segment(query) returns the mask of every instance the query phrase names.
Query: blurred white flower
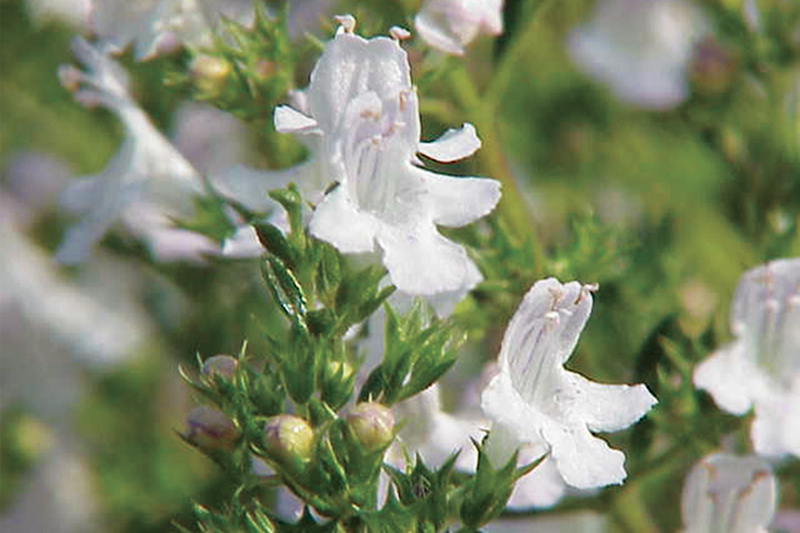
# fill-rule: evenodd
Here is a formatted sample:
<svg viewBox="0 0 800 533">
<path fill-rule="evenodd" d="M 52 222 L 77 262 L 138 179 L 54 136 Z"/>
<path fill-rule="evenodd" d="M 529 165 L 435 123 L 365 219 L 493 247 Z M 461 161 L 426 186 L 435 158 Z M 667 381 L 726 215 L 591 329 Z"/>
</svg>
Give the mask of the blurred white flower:
<svg viewBox="0 0 800 533">
<path fill-rule="evenodd" d="M 693 48 L 708 31 L 705 19 L 697 9 L 682 0 L 599 0 L 592 20 L 572 31 L 569 37 L 569 51 L 573 60 L 583 72 L 601 82 L 607 84 L 619 99 L 643 107 L 661 109 L 673 107 L 683 101 L 688 93 L 687 76 Z"/>
<path fill-rule="evenodd" d="M 245 22 L 253 14 L 253 0 L 94 0 L 91 11 L 91 28 L 99 37 L 104 47 L 113 53 L 119 52 L 133 42 L 137 61 L 149 59 L 161 52 L 182 44 L 195 45 L 207 45 L 211 43 L 212 32 L 217 26 L 223 16 L 230 19 Z"/>
<path fill-rule="evenodd" d="M 776 508 L 777 490 L 776 481 L 768 464 L 756 456 L 741 457 L 717 452 L 700 461 L 687 476 L 682 496 L 681 507 L 684 528 L 683 533 L 766 533 Z"/>
<path fill-rule="evenodd" d="M 415 27 L 424 41 L 434 48 L 450 54 L 463 55 L 465 46 L 473 40 L 480 34 L 499 35 L 503 30 L 502 10 L 503 6 L 503 0 L 426 0 L 414 20 Z"/>
<path fill-rule="evenodd" d="M 39 25 L 56 20 L 68 24 L 79 31 L 83 31 L 89 22 L 89 16 L 91 5 L 91 0 L 28 0 L 26 4 L 28 14 L 34 24 Z"/>
<path fill-rule="evenodd" d="M 312 159 L 300 167 L 303 181 L 316 184 L 335 183 L 311 216 L 310 231 L 314 236 L 331 243 L 344 253 L 374 252 L 379 248 L 393 284 L 406 293 L 420 295 L 470 290 L 483 278 L 463 248 L 439 235 L 436 225 L 456 227 L 467 224 L 489 213 L 500 198 L 500 182 L 481 178 L 463 178 L 440 175 L 420 168 L 417 151 L 437 161 L 450 162 L 467 157 L 481 146 L 474 129 L 469 123 L 459 131 L 450 130 L 436 142 L 421 142 L 417 97 L 411 82 L 407 56 L 395 40 L 383 37 L 366 40 L 352 33 L 353 17 L 340 17 L 343 25 L 328 45 L 311 75 L 311 83 L 303 95 L 307 103 L 306 113 L 284 106 L 275 110 L 275 121 L 278 131 L 297 134 L 312 149 Z"/>
<path fill-rule="evenodd" d="M 72 264 L 82 262 L 88 257 L 94 245 L 121 216 L 131 229 L 148 240 L 152 250 L 158 255 L 159 250 L 171 251 L 169 243 L 178 243 L 189 256 L 216 250 L 216 245 L 201 235 L 172 227 L 171 216 L 191 210 L 193 197 L 203 192 L 202 178 L 192 166 L 153 125 L 129 95 L 127 74 L 119 65 L 79 37 L 73 43 L 73 51 L 89 70 L 85 73 L 72 66 L 63 66 L 59 73 L 65 86 L 76 90 L 75 98 L 88 106 L 101 105 L 116 114 L 126 129 L 126 136 L 120 149 L 100 174 L 81 178 L 69 184 L 61 195 L 64 208 L 83 216 L 82 220 L 68 230 L 57 252 L 57 261 Z"/>
<path fill-rule="evenodd" d="M 598 384 L 563 368 L 573 351 L 592 308 L 592 287 L 574 281 L 563 285 L 553 277 L 537 282 L 528 293 L 510 323 L 504 337 L 499 358 L 500 370 L 482 393 L 482 409 L 494 422 L 487 444 L 487 451 L 494 464 L 502 464 L 522 445 L 533 447 L 532 458 L 549 453 L 566 484 L 579 488 L 591 488 L 621 483 L 626 476 L 623 453 L 610 448 L 604 441 L 593 436 L 591 432 L 612 432 L 627 428 L 641 418 L 657 402 L 644 385 L 631 386 Z"/>
<path fill-rule="evenodd" d="M 483 420 L 450 414 L 442 410 L 439 385 L 435 383 L 419 394 L 394 406 L 393 411 L 395 418 L 402 427 L 398 439 L 390 448 L 387 459 L 398 467 L 404 464 L 403 460 L 406 456 L 412 458 L 419 453 L 428 467 L 438 468 L 454 453 L 460 451 L 456 464 L 458 470 L 474 473 L 477 462 L 477 452 L 470 439 L 479 442 L 484 434 L 483 430 L 487 425 Z"/>
<path fill-rule="evenodd" d="M 731 313 L 731 329 L 736 339 L 718 350 L 696 368 L 693 377 L 694 383 L 698 388 L 707 390 L 723 410 L 740 416 L 755 407 L 755 419 L 751 428 L 751 437 L 756 453 L 777 457 L 788 453 L 800 457 L 800 257 L 773 261 L 746 272 L 741 279 L 734 298 Z"/>
</svg>

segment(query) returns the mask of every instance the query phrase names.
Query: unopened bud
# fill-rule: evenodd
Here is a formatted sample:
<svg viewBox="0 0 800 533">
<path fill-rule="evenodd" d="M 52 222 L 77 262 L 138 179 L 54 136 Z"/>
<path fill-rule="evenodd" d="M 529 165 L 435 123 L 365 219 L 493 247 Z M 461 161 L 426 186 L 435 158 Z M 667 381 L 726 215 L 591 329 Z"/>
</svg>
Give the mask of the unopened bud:
<svg viewBox="0 0 800 533">
<path fill-rule="evenodd" d="M 731 85 L 735 77 L 737 65 L 733 54 L 719 42 L 711 38 L 705 38 L 695 48 L 691 64 L 691 77 L 695 84 L 695 89 L 704 95 L 716 95 L 724 93 Z"/>
<path fill-rule="evenodd" d="M 184 435 L 186 439 L 201 448 L 210 449 L 232 449 L 239 436 L 237 428 L 227 416 L 218 410 L 207 406 L 199 406 L 191 410 L 186 418 L 187 430 Z"/>
<path fill-rule="evenodd" d="M 255 67 L 255 71 L 258 77 L 263 80 L 266 80 L 270 78 L 275 75 L 278 70 L 278 64 L 274 62 L 265 60 L 262 60 L 257 63 Z"/>
<path fill-rule="evenodd" d="M 394 417 L 390 409 L 380 404 L 371 402 L 359 403 L 347 417 L 347 423 L 366 451 L 373 451 L 382 448 L 391 442 L 394 436 Z"/>
<path fill-rule="evenodd" d="M 232 69 L 230 64 L 226 61 L 217 57 L 206 55 L 199 55 L 193 59 L 190 67 L 191 75 L 200 91 L 212 95 L 217 95 L 221 93 L 230 74 Z"/>
<path fill-rule="evenodd" d="M 226 355 L 216 355 L 204 361 L 201 372 L 205 376 L 212 377 L 216 375 L 230 380 L 234 375 L 238 366 L 238 361 L 233 357 Z"/>
<path fill-rule="evenodd" d="M 294 415 L 284 414 L 271 418 L 267 423 L 264 429 L 263 442 L 266 450 L 275 456 L 285 461 L 299 460 L 304 463 L 310 460 L 313 452 L 314 431 L 306 421 Z"/>
</svg>

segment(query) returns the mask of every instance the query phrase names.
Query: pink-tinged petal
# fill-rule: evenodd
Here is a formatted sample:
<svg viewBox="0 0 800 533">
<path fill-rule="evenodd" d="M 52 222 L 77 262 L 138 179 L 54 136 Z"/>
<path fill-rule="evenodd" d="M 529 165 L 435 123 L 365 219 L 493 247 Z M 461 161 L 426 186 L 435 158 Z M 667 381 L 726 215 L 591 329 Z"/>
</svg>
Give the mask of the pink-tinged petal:
<svg viewBox="0 0 800 533">
<path fill-rule="evenodd" d="M 328 194 L 315 210 L 309 225 L 311 234 L 315 237 L 330 243 L 344 253 L 363 253 L 375 251 L 375 238 L 380 223 L 371 214 L 360 211 L 350 200 L 345 191 L 344 187 L 340 185 Z"/>
<path fill-rule="evenodd" d="M 319 132 L 317 121 L 310 117 L 288 106 L 280 106 L 275 109 L 274 116 L 274 124 L 277 131 L 281 133 L 296 133 L 301 134 L 306 133 Z"/>
<path fill-rule="evenodd" d="M 567 484 L 577 488 L 585 489 L 615 484 L 621 484 L 626 476 L 624 465 L 625 455 L 618 450 L 612 449 L 603 440 L 593 436 L 583 424 L 565 424 L 549 423 L 542 428 L 542 434 L 544 438 L 551 446 L 551 455 L 557 463 L 558 469 Z"/>
<path fill-rule="evenodd" d="M 467 123 L 459 130 L 449 129 L 440 137 L 437 140 L 429 142 L 421 142 L 419 145 L 419 152 L 429 158 L 439 162 L 447 163 L 457 161 L 468 157 L 475 153 L 481 146 L 481 142 L 474 128 L 471 124 Z"/>
<path fill-rule="evenodd" d="M 645 385 L 641 384 L 635 386 L 602 384 L 593 382 L 576 373 L 566 372 L 564 376 L 564 389 L 558 392 L 555 400 L 586 423 L 589 429 L 596 432 L 614 432 L 627 428 L 643 417 L 657 402 L 656 398 L 650 393 Z"/>
<path fill-rule="evenodd" d="M 451 177 L 417 169 L 423 179 L 426 195 L 430 202 L 432 221 L 437 224 L 450 227 L 459 227 L 478 220 L 492 211 L 501 197 L 500 182 L 491 179 L 467 177 Z"/>
<path fill-rule="evenodd" d="M 744 346 L 741 342 L 735 341 L 720 349 L 698 365 L 695 369 L 693 376 L 694 387 L 707 391 L 714 399 L 718 406 L 732 414 L 741 415 L 749 411 L 755 399 L 762 387 L 761 382 L 762 378 L 761 371 L 744 356 Z"/>
<path fill-rule="evenodd" d="M 482 280 L 482 276 L 462 246 L 446 239 L 437 232 L 433 224 L 423 222 L 398 225 L 380 224 L 376 236 L 383 252 L 383 259 L 393 284 L 403 291 L 413 295 L 426 295 L 474 287 Z"/>
</svg>

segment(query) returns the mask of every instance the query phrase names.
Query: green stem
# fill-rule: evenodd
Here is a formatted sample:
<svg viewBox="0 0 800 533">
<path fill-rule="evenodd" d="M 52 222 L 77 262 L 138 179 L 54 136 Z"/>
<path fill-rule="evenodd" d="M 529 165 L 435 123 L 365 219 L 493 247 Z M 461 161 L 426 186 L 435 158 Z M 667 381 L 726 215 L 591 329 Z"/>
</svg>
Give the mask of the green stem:
<svg viewBox="0 0 800 533">
<path fill-rule="evenodd" d="M 481 168 L 488 176 L 501 182 L 504 190 L 497 210 L 517 235 L 521 236 L 530 234 L 533 229 L 532 220 L 502 149 L 502 145 L 497 130 L 497 117 L 493 109 L 484 103 L 462 62 L 451 69 L 447 79 L 460 106 L 467 115 L 469 121 L 477 128 L 483 145 L 476 155 Z"/>
<path fill-rule="evenodd" d="M 613 518 L 621 525 L 623 531 L 631 533 L 656 533 L 659 531 L 657 527 L 653 522 L 643 502 L 636 487 L 631 485 L 622 490 L 614 500 L 612 511 Z"/>
<path fill-rule="evenodd" d="M 516 36 L 502 57 L 500 64 L 495 70 L 484 98 L 484 105 L 491 110 L 495 110 L 512 85 L 518 79 L 519 69 L 519 64 L 527 62 L 530 50 L 535 48 L 542 14 L 553 4 L 555 0 L 540 0 L 533 8 L 527 17 L 527 24 Z"/>
</svg>

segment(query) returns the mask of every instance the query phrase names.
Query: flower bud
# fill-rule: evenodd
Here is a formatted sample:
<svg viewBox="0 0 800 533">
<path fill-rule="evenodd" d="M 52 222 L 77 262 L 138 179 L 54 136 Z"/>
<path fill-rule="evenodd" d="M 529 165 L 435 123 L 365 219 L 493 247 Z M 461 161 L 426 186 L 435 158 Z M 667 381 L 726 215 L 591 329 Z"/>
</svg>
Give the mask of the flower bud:
<svg viewBox="0 0 800 533">
<path fill-rule="evenodd" d="M 263 442 L 267 451 L 281 460 L 288 461 L 298 459 L 302 462 L 310 461 L 313 450 L 314 431 L 306 421 L 294 415 L 283 414 L 271 418 L 267 423 L 264 429 Z"/>
<path fill-rule="evenodd" d="M 717 41 L 711 38 L 705 38 L 696 45 L 694 50 L 690 68 L 691 78 L 694 83 L 695 90 L 704 95 L 712 96 L 724 93 L 732 84 L 736 75 L 736 58 L 727 48 Z"/>
<path fill-rule="evenodd" d="M 220 58 L 207 55 L 199 55 L 193 59 L 190 67 L 191 75 L 199 90 L 203 93 L 214 96 L 219 95 L 224 89 L 227 79 L 231 72 L 231 65 L 226 61 Z"/>
<path fill-rule="evenodd" d="M 186 418 L 187 431 L 183 434 L 185 438 L 197 446 L 204 449 L 232 449 L 239 436 L 237 428 L 227 416 L 218 410 L 207 406 L 200 406 L 191 410 Z"/>
<path fill-rule="evenodd" d="M 232 357 L 227 355 L 215 355 L 215 356 L 208 358 L 203 364 L 201 371 L 203 375 L 213 379 L 213 376 L 218 376 L 227 379 L 231 379 L 234 375 L 238 366 L 238 361 Z"/>
<path fill-rule="evenodd" d="M 394 417 L 390 409 L 380 404 L 371 402 L 359 403 L 347 417 L 347 423 L 366 451 L 375 451 L 389 444 L 394 436 Z"/>
</svg>

